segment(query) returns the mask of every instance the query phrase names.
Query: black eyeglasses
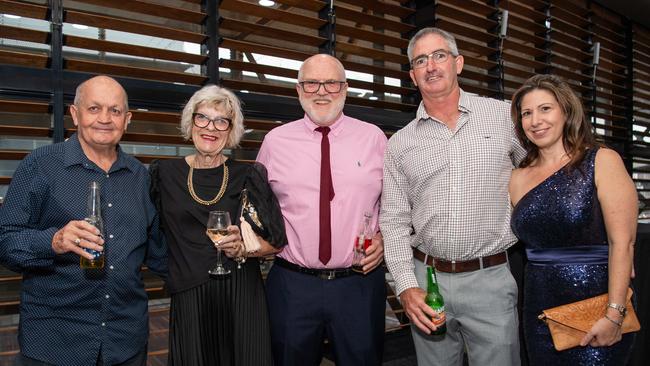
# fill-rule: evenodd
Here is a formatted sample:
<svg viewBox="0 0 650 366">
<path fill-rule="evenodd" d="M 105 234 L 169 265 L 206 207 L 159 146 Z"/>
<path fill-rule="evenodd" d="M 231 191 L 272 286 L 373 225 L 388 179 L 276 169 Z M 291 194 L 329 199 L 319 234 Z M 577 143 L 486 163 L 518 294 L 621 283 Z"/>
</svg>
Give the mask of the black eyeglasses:
<svg viewBox="0 0 650 366">
<path fill-rule="evenodd" d="M 340 92 L 344 84 L 346 84 L 346 81 L 328 80 L 323 82 L 315 81 L 302 81 L 298 83 L 302 89 L 306 93 L 317 93 L 322 85 L 327 93 L 336 93 Z"/>
<path fill-rule="evenodd" d="M 425 67 L 427 64 L 429 59 L 431 59 L 437 64 L 444 63 L 448 59 L 450 55 L 455 57 L 458 55 L 453 55 L 452 52 L 445 50 L 437 50 L 429 54 L 419 56 L 415 58 L 411 61 L 411 65 L 413 69 L 417 69 Z"/>
<path fill-rule="evenodd" d="M 221 131 L 225 131 L 229 129 L 231 125 L 232 121 L 231 119 L 223 117 L 219 117 L 212 119 L 205 115 L 201 113 L 192 113 L 193 124 L 197 127 L 202 128 L 206 128 L 211 122 L 216 130 Z"/>
</svg>

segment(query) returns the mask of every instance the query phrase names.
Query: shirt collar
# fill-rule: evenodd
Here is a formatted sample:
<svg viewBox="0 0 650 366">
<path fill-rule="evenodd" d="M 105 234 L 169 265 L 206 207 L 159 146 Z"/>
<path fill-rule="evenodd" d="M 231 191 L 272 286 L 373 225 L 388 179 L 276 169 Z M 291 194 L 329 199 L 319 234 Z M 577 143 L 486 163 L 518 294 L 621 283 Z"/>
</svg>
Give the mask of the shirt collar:
<svg viewBox="0 0 650 366">
<path fill-rule="evenodd" d="M 75 165 L 96 166 L 84 153 L 79 141 L 77 132 L 65 141 L 64 150 L 64 166 L 67 167 Z M 128 169 L 133 172 L 137 169 L 137 164 L 135 159 L 127 159 L 126 155 L 118 144 L 116 147 L 117 153 L 117 159 L 113 164 L 109 172 L 117 171 L 124 168 Z"/>
<path fill-rule="evenodd" d="M 330 130 L 329 135 L 337 136 L 343 130 L 345 123 L 343 123 L 346 116 L 342 112 L 340 116 L 332 125 L 329 126 Z M 321 133 L 315 131 L 319 126 L 312 121 L 306 113 L 303 119 L 305 127 L 312 133 Z"/>
<path fill-rule="evenodd" d="M 459 110 L 462 112 L 471 113 L 472 109 L 471 106 L 471 102 L 469 96 L 469 94 L 460 89 L 459 106 Z"/>
<path fill-rule="evenodd" d="M 469 95 L 460 88 L 460 93 L 458 105 L 458 108 L 461 113 L 471 113 L 472 110 Z M 416 113 L 416 120 L 420 122 L 428 119 L 435 120 L 435 118 L 431 117 L 426 111 L 423 100 L 419 105 L 418 109 Z"/>
</svg>

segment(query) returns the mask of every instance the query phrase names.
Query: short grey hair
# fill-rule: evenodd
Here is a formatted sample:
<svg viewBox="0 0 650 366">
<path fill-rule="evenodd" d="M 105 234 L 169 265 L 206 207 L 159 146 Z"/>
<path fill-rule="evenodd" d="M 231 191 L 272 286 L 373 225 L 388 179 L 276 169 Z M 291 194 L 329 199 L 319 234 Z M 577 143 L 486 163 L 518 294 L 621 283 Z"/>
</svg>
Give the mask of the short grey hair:
<svg viewBox="0 0 650 366">
<path fill-rule="evenodd" d="M 210 106 L 216 108 L 222 108 L 227 115 L 226 117 L 231 119 L 231 126 L 226 143 L 225 148 L 233 148 L 238 147 L 245 130 L 243 121 L 244 119 L 239 98 L 231 91 L 225 88 L 211 84 L 205 86 L 194 93 L 185 106 L 182 111 L 180 128 L 182 135 L 186 141 L 191 139 L 193 122 L 193 113 L 202 105 Z"/>
<path fill-rule="evenodd" d="M 78 107 L 81 102 L 83 91 L 89 81 L 98 78 L 103 78 L 111 80 L 117 84 L 121 89 L 123 93 L 124 97 L 124 104 L 125 112 L 128 112 L 129 110 L 128 96 L 124 88 L 118 81 L 111 77 L 106 75 L 98 75 L 88 79 L 84 81 L 78 85 L 75 91 L 75 95 L 73 104 Z"/>
<path fill-rule="evenodd" d="M 453 35 L 439 28 L 432 27 L 428 27 L 420 30 L 410 39 L 407 50 L 407 55 L 410 63 L 413 59 L 413 50 L 416 42 L 426 35 L 433 34 L 441 36 L 446 42 L 452 55 L 457 57 L 459 54 L 458 49 L 455 38 Z"/>
</svg>

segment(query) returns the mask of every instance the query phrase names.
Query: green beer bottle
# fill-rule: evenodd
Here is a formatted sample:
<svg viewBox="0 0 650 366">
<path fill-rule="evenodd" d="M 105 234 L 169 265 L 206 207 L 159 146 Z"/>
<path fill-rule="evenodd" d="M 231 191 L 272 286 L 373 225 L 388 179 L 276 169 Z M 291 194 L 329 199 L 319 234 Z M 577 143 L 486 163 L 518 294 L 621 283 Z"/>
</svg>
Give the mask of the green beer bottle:
<svg viewBox="0 0 650 366">
<path fill-rule="evenodd" d="M 439 290 L 434 268 L 433 270 L 432 266 L 427 266 L 427 293 L 425 299 L 425 303 L 433 309 L 438 314 L 431 319 L 438 329 L 430 334 L 437 335 L 441 335 L 445 334 L 447 329 L 445 311 L 444 300 Z"/>
</svg>

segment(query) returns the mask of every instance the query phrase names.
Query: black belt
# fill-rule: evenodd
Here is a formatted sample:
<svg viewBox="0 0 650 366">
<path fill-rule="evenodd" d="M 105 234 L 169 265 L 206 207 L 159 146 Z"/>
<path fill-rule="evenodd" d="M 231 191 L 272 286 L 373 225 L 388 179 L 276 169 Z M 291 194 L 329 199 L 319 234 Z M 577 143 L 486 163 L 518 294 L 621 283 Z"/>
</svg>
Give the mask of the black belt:
<svg viewBox="0 0 650 366">
<path fill-rule="evenodd" d="M 284 259 L 279 257 L 275 257 L 274 264 L 289 270 L 296 272 L 310 275 L 318 277 L 322 279 L 329 280 L 346 277 L 357 273 L 350 268 L 334 269 L 315 269 L 303 267 L 296 264 L 290 262 Z"/>
</svg>

